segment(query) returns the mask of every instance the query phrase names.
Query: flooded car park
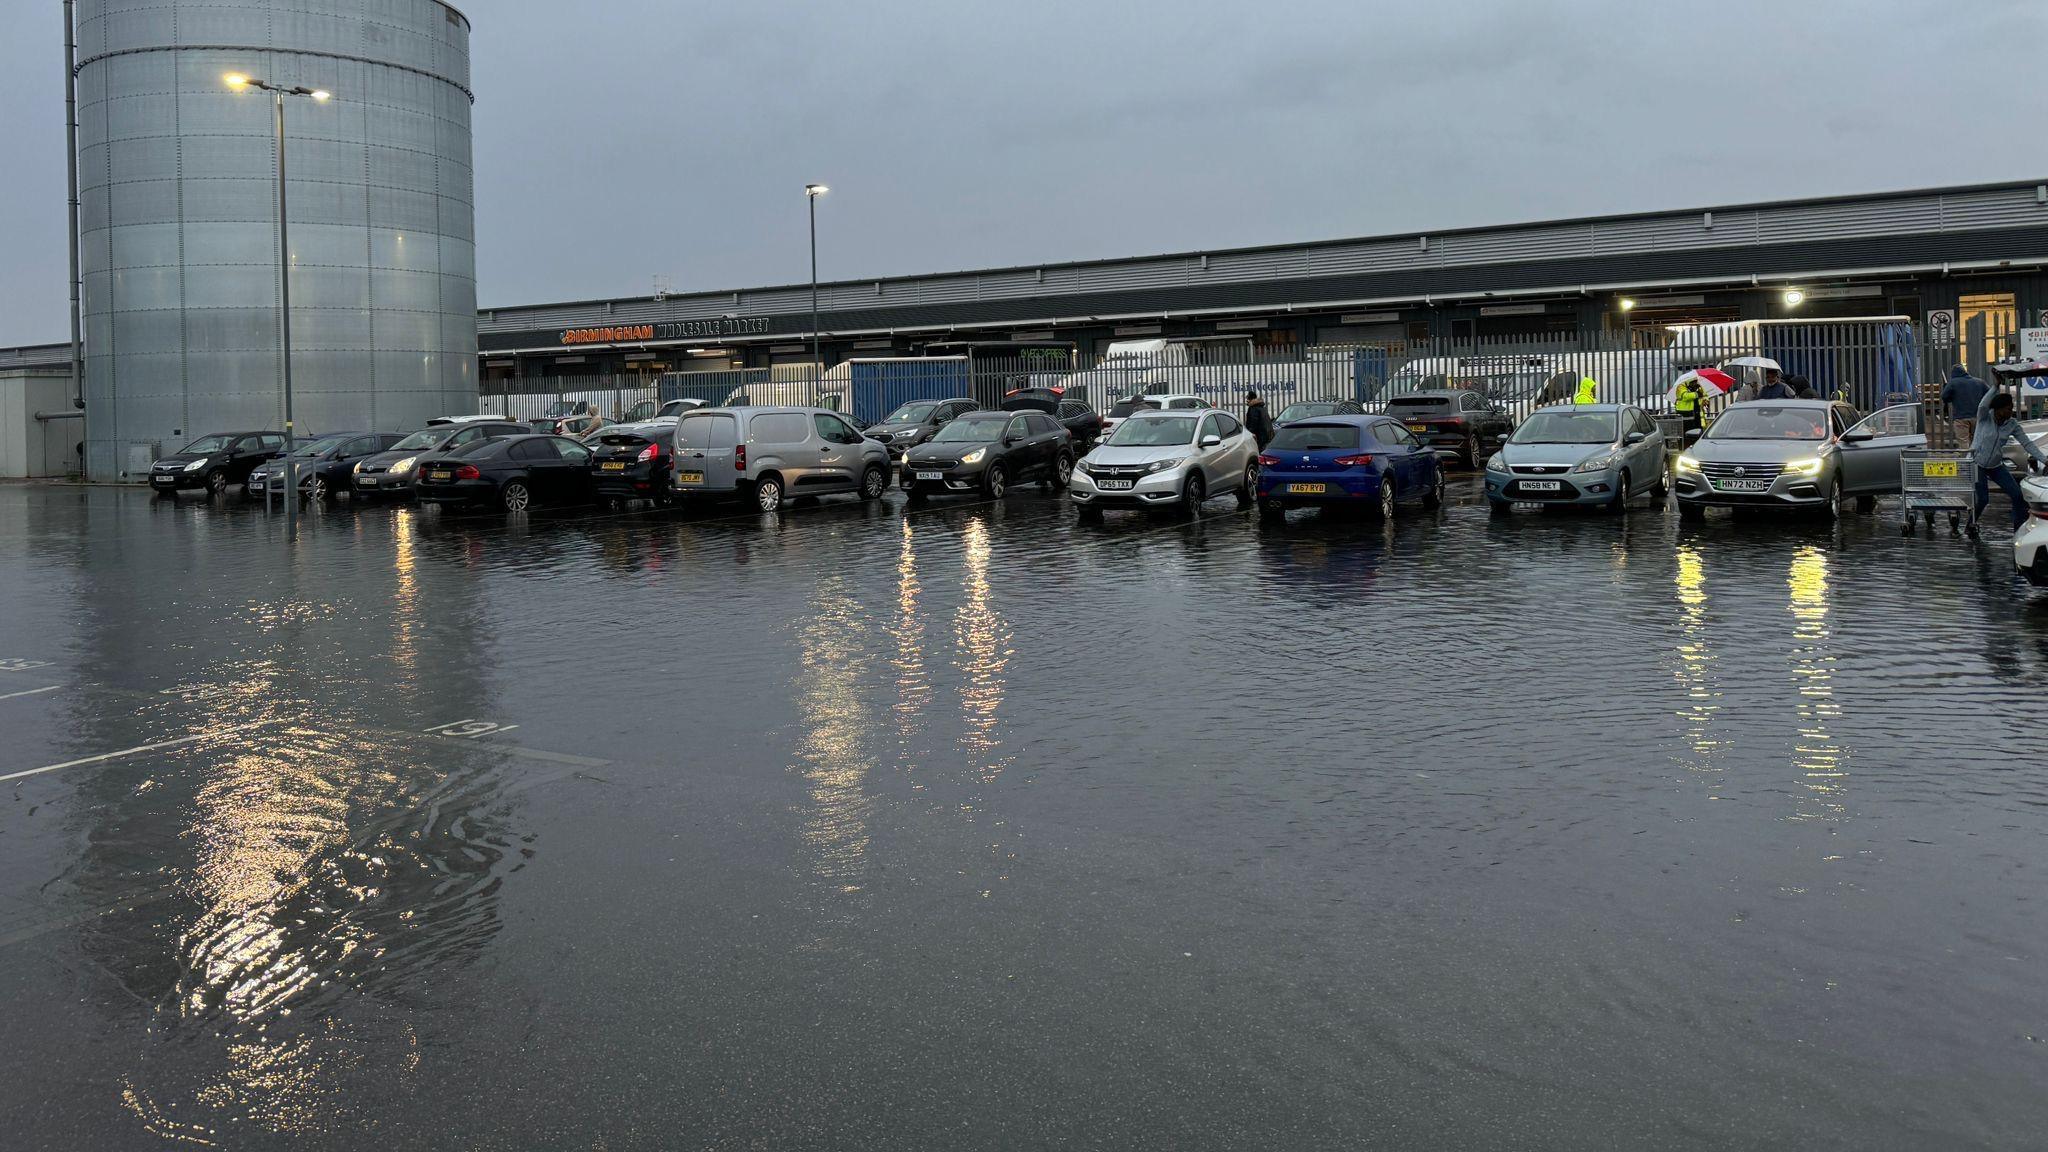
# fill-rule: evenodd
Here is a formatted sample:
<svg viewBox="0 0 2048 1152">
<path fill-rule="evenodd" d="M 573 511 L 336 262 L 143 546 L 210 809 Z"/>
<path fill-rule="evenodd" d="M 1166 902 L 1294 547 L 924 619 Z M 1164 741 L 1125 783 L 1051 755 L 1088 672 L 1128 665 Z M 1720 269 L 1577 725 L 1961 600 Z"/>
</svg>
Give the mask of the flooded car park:
<svg viewBox="0 0 2048 1152">
<path fill-rule="evenodd" d="M 2031 598 L 2004 538 L 1899 537 L 1889 516 L 1488 515 L 1478 480 L 1461 476 L 1444 508 L 1385 521 L 1307 510 L 1269 521 L 1216 499 L 1194 517 L 1116 516 L 1092 524 L 1036 492 L 923 506 L 839 497 L 765 516 L 744 505 L 588 514 L 314 507 L 293 539 L 262 509 L 98 488 L 0 486 L 0 728 L 0 969 L 7 981 L 0 1126 L 35 1148 L 203 1143 L 236 1148 L 1066 1146 L 2026 1147 L 2048 1120 L 2037 871 L 2048 813 L 2038 702 L 2048 670 L 2048 599 Z"/>
</svg>

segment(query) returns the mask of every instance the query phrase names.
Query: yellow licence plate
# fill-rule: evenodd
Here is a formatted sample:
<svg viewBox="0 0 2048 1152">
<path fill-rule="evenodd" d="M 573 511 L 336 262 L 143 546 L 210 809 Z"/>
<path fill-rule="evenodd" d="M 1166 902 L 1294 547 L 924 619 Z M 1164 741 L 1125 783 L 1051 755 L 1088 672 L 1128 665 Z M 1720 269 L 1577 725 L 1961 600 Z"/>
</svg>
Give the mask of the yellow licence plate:
<svg viewBox="0 0 2048 1152">
<path fill-rule="evenodd" d="M 1322 483 L 1290 483 L 1288 492 L 1298 494 L 1323 494 L 1327 487 Z"/>
<path fill-rule="evenodd" d="M 601 470 L 608 471 L 623 471 L 626 466 L 624 462 L 616 461 L 601 462 Z"/>
<path fill-rule="evenodd" d="M 1932 478 L 1955 478 L 1958 474 L 1958 467 L 1955 461 L 1927 461 L 1922 464 L 1923 477 Z"/>
<path fill-rule="evenodd" d="M 684 471 L 677 474 L 677 482 L 684 484 L 701 484 L 704 480 L 704 474 L 700 471 Z"/>
<path fill-rule="evenodd" d="M 1410 424 L 1406 426 L 1413 432 L 1420 433 L 1427 433 L 1431 428 L 1425 424 Z"/>
<path fill-rule="evenodd" d="M 452 479 L 452 472 L 444 470 L 435 470 L 428 474 L 428 479 L 439 481 L 444 481 Z"/>
</svg>

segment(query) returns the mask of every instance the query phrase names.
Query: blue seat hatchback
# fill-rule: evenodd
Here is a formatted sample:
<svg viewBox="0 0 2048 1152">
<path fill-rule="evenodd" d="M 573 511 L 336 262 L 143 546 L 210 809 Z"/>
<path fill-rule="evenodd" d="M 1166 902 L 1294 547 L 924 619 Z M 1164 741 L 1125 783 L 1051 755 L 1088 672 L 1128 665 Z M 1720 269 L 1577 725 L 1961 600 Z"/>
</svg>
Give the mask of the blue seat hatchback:
<svg viewBox="0 0 2048 1152">
<path fill-rule="evenodd" d="M 1258 502 L 1262 515 L 1275 518 L 1294 506 L 1359 506 L 1384 519 L 1393 517 L 1400 503 L 1417 502 L 1430 509 L 1442 504 L 1445 481 L 1439 456 L 1397 420 L 1370 414 L 1317 417 L 1280 427 L 1259 458 Z"/>
</svg>

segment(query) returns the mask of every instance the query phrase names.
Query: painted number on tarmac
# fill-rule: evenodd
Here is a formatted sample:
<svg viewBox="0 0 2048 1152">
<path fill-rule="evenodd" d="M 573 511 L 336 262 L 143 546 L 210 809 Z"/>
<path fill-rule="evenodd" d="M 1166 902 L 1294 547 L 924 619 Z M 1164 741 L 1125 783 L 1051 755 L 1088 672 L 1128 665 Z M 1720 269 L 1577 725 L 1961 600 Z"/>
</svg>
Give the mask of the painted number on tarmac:
<svg viewBox="0 0 2048 1152">
<path fill-rule="evenodd" d="M 464 719 L 436 726 L 426 729 L 427 733 L 446 737 L 471 739 L 511 731 L 519 726 L 515 724 L 501 724 L 485 720 Z"/>
<path fill-rule="evenodd" d="M 0 658 L 0 671 L 7 671 L 11 672 L 26 671 L 49 666 L 51 662 L 47 661 L 22 658 Z"/>
</svg>

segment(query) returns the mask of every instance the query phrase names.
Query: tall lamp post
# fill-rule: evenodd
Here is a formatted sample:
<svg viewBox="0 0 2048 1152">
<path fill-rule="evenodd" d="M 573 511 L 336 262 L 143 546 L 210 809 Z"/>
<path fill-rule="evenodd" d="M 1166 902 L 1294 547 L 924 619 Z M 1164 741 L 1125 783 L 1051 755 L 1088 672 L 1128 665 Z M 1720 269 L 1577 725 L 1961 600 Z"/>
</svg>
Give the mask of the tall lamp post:
<svg viewBox="0 0 2048 1152">
<path fill-rule="evenodd" d="M 298 499 L 294 445 L 293 399 L 291 369 L 288 218 L 287 209 L 284 105 L 286 96 L 307 97 L 323 103 L 330 97 L 330 92 L 301 86 L 281 86 L 237 73 L 230 73 L 224 78 L 228 87 L 237 92 L 252 88 L 273 94 L 277 165 L 277 203 L 280 269 L 280 330 L 285 446 L 284 502 L 288 531 L 296 526 Z"/>
<path fill-rule="evenodd" d="M 816 213 L 815 208 L 817 199 L 829 191 L 828 187 L 822 184 L 806 184 L 805 189 L 809 211 L 810 239 L 812 338 L 814 388 L 823 370 L 820 348 L 820 337 L 816 231 Z"/>
</svg>

